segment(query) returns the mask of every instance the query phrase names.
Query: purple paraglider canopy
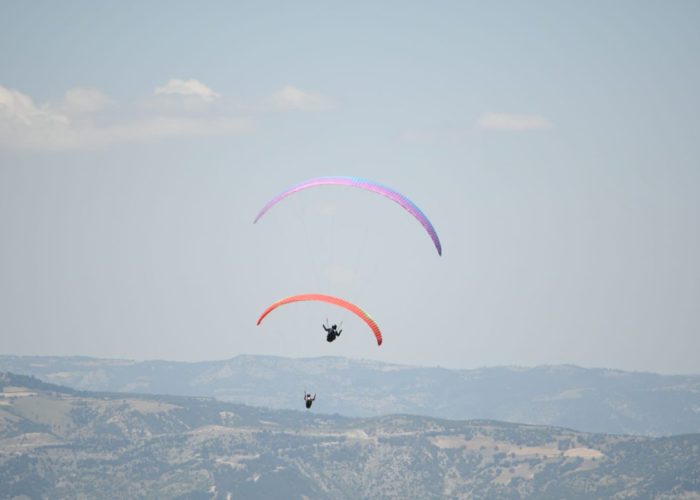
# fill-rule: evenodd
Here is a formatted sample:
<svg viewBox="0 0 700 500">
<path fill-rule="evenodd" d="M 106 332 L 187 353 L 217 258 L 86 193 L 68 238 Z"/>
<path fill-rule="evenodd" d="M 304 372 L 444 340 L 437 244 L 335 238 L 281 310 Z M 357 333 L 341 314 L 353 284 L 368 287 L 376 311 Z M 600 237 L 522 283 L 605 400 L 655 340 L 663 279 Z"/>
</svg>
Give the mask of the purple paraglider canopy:
<svg viewBox="0 0 700 500">
<path fill-rule="evenodd" d="M 290 195 L 308 188 L 325 185 L 335 185 L 355 187 L 367 190 L 384 196 L 394 201 L 416 218 L 425 229 L 432 240 L 439 255 L 442 255 L 442 247 L 438 236 L 432 224 L 423 212 L 410 200 L 400 193 L 386 186 L 373 181 L 357 177 L 339 176 L 330 176 L 326 177 L 319 177 L 310 179 L 295 185 L 282 192 L 270 200 L 259 212 L 254 221 L 255 223 L 271 208 L 280 201 Z"/>
</svg>

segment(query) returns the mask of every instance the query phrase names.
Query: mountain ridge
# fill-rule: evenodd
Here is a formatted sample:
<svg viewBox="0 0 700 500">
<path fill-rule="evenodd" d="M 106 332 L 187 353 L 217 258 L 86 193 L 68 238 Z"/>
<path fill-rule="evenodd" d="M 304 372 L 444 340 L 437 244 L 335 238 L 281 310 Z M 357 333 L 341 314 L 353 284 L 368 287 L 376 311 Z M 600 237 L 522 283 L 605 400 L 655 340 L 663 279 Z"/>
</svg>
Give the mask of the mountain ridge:
<svg viewBox="0 0 700 500">
<path fill-rule="evenodd" d="M 671 375 L 578 367 L 574 365 L 541 365 L 537 367 L 490 367 L 468 370 L 402 365 L 330 356 L 318 358 L 288 358 L 273 356 L 240 355 L 227 360 L 190 362 L 116 360 L 85 357 L 0 356 L 0 370 L 33 375 L 46 381 L 70 386 L 80 390 L 151 393 L 210 397 L 262 407 L 297 409 L 304 389 L 320 394 L 316 406 L 319 411 L 361 417 L 398 413 L 467 420 L 480 418 L 564 427 L 586 431 L 657 436 L 700 432 L 700 375 Z"/>
<path fill-rule="evenodd" d="M 135 394 L 78 392 L 26 376 L 0 372 L 0 497 L 133 498 L 157 497 L 210 499 L 247 498 L 285 499 L 416 498 L 653 498 L 700 498 L 700 434 L 656 438 L 585 433 L 569 429 L 486 420 L 458 421 L 412 415 L 393 415 L 365 418 L 351 418 L 302 410 L 272 410 L 205 398 Z"/>
</svg>

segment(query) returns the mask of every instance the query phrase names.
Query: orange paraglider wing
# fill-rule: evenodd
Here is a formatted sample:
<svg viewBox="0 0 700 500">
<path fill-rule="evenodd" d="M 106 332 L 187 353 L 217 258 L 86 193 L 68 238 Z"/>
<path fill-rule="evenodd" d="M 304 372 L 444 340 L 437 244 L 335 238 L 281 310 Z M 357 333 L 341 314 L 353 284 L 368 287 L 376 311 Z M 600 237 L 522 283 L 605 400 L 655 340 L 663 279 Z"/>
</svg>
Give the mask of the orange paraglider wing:
<svg viewBox="0 0 700 500">
<path fill-rule="evenodd" d="M 320 294 L 301 294 L 282 299 L 269 306 L 260 316 L 257 321 L 258 326 L 268 314 L 277 308 L 283 305 L 295 302 L 306 301 L 322 301 L 342 307 L 352 312 L 358 316 L 370 327 L 374 334 L 378 345 L 382 345 L 382 334 L 376 322 L 365 312 L 357 306 L 345 300 L 332 296 Z"/>
</svg>

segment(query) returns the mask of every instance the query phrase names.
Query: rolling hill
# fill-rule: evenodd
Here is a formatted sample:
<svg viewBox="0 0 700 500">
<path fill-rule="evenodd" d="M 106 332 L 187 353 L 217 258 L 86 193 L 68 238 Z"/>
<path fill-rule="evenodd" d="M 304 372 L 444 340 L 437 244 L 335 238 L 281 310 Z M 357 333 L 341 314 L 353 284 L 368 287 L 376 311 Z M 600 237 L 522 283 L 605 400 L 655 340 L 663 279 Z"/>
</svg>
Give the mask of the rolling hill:
<svg viewBox="0 0 700 500">
<path fill-rule="evenodd" d="M 396 415 L 368 418 L 352 418 L 301 411 L 263 409 L 203 398 L 78 391 L 42 382 L 32 377 L 0 373 L 0 495 L 4 498 L 264 498 L 268 499 L 319 498 L 341 499 L 360 498 L 700 498 L 700 434 L 657 438 L 586 433 L 559 428 L 505 423 L 491 420 L 457 421 L 418 416 Z"/>
<path fill-rule="evenodd" d="M 528 368 L 506 367 L 460 370 L 406 366 L 333 357 L 294 359 L 264 356 L 238 356 L 229 360 L 188 363 L 183 362 L 114 360 L 79 357 L 36 357 L 0 356 L 0 370 L 32 375 L 46 381 L 86 390 L 215 397 L 220 400 L 279 409 L 299 409 L 304 389 L 320 394 L 317 406 L 319 411 L 361 417 L 400 413 L 452 419 L 489 419 L 572 428 L 584 431 L 655 436 L 700 432 L 700 375 L 664 375 L 604 369 L 589 369 L 566 365 Z"/>
</svg>

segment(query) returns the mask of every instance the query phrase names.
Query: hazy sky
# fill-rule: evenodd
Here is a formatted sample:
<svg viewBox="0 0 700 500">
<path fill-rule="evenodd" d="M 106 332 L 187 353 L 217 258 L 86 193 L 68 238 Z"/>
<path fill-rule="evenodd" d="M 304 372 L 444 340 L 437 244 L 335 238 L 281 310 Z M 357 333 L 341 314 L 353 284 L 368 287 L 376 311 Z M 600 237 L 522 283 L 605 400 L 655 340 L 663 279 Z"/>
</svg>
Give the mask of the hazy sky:
<svg viewBox="0 0 700 500">
<path fill-rule="evenodd" d="M 467 368 L 500 364 L 572 364 L 667 372 L 700 372 L 700 2 L 309 2 L 30 2 L 0 3 L 0 353 L 197 360 L 228 358 L 242 353 L 299 356 L 339 355 L 401 363 Z M 406 194 L 430 217 L 443 242 L 444 254 L 440 258 L 419 223 L 390 200 L 349 188 L 316 188 L 283 201 L 254 226 L 252 220 L 267 200 L 290 185 L 316 175 L 358 175 L 380 181 Z M 353 300 L 376 319 L 386 340 L 378 348 L 365 324 L 334 308 L 316 304 L 289 305 L 272 313 L 259 328 L 254 322 L 268 304 L 289 294 L 325 292 Z M 326 344 L 320 324 L 327 318 L 344 322 L 345 334 L 334 344 Z"/>
</svg>

